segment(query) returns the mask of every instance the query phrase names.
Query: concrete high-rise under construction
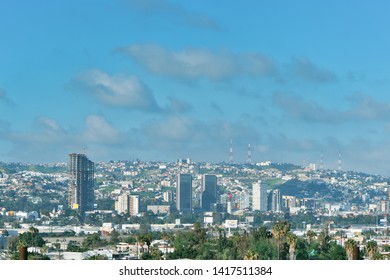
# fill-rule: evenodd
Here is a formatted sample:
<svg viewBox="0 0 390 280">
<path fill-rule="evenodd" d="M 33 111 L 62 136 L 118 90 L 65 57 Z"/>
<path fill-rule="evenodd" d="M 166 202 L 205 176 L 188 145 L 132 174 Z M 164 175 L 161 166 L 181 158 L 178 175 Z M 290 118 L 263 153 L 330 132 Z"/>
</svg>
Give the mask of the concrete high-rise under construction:
<svg viewBox="0 0 390 280">
<path fill-rule="evenodd" d="M 69 187 L 68 202 L 69 208 L 83 212 L 93 209 L 94 205 L 94 163 L 90 160 L 83 154 L 73 153 L 69 155 L 69 163 L 68 167 L 69 177 Z"/>
</svg>

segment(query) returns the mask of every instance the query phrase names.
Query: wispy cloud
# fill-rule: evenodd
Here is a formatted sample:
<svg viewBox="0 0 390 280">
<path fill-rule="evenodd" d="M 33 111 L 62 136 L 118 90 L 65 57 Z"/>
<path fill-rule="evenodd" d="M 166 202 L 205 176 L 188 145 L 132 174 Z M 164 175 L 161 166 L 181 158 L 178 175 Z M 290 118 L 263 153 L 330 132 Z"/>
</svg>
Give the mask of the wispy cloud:
<svg viewBox="0 0 390 280">
<path fill-rule="evenodd" d="M 8 105 L 16 105 L 16 103 L 14 101 L 9 98 L 6 90 L 2 88 L 0 88 L 0 103 L 2 102 Z"/>
<path fill-rule="evenodd" d="M 376 100 L 371 96 L 360 94 L 351 95 L 346 99 L 350 104 L 349 108 L 344 110 L 328 109 L 313 101 L 308 101 L 297 95 L 281 93 L 273 93 L 273 102 L 277 107 L 281 108 L 288 118 L 291 118 L 307 122 L 314 122 L 334 124 L 348 122 L 371 121 L 390 121 L 390 103 Z"/>
<path fill-rule="evenodd" d="M 86 126 L 85 130 L 81 135 L 81 137 L 85 143 L 90 143 L 111 144 L 116 144 L 122 142 L 121 137 L 119 131 L 115 128 L 102 116 L 95 115 L 91 115 L 86 118 Z"/>
<path fill-rule="evenodd" d="M 234 122 L 223 120 L 216 120 L 204 121 L 199 119 L 175 115 L 173 116 L 168 116 L 162 119 L 155 120 L 150 120 L 142 125 L 139 131 L 143 138 L 150 142 L 151 147 L 152 146 L 171 150 L 185 147 L 187 149 L 191 147 L 204 146 L 211 146 L 216 150 L 223 143 L 228 143 L 229 139 L 233 138 L 239 142 L 244 141 L 246 144 L 250 139 L 255 140 L 259 137 L 255 128 L 249 124 L 246 124 L 239 121 Z"/>
<path fill-rule="evenodd" d="M 34 121 L 32 129 L 28 131 L 19 131 L 13 130 L 8 126 L 4 128 L 0 127 L 0 135 L 2 140 L 10 142 L 13 147 L 9 152 L 13 158 L 23 161 L 43 162 L 54 161 L 59 161 L 66 158 L 66 152 L 78 150 L 85 146 L 91 149 L 93 154 L 97 155 L 110 152 L 114 153 L 119 149 L 125 149 L 126 143 L 129 139 L 125 134 L 120 132 L 109 123 L 104 116 L 90 115 L 85 119 L 85 123 L 83 128 L 79 130 L 65 129 L 54 119 L 43 116 L 39 117 Z"/>
<path fill-rule="evenodd" d="M 333 72 L 323 67 L 317 65 L 307 58 L 294 58 L 291 64 L 291 68 L 292 74 L 298 77 L 307 81 L 318 83 L 324 83 L 335 82 L 339 80 L 339 77 Z"/>
<path fill-rule="evenodd" d="M 219 24 L 212 18 L 206 14 L 202 13 L 198 13 L 190 10 L 179 4 L 166 0 L 127 0 L 128 5 L 134 10 L 147 16 L 155 16 L 160 18 L 162 17 L 166 19 L 175 23 L 183 24 L 189 26 L 200 28 L 204 28 L 214 30 L 220 30 L 221 28 Z"/>
<path fill-rule="evenodd" d="M 158 105 L 150 88 L 149 88 L 137 77 L 133 75 L 121 75 L 123 74 L 110 75 L 100 70 L 90 70 L 81 73 L 72 80 L 68 86 L 72 90 L 76 90 L 89 95 L 95 98 L 100 102 L 108 106 L 121 108 L 142 110 L 145 111 L 160 111 L 161 109 Z"/>
<path fill-rule="evenodd" d="M 264 77 L 276 73 L 275 65 L 272 60 L 258 53 L 243 53 L 237 54 L 227 51 L 212 51 L 207 49 L 193 48 L 185 49 L 177 51 L 166 49 L 156 45 L 145 44 L 147 45 L 133 45 L 116 49 L 115 52 L 124 54 L 132 58 L 149 71 L 155 74 L 185 80 L 191 80 L 204 78 L 213 81 L 227 80 L 241 76 Z"/>
<path fill-rule="evenodd" d="M 134 44 L 126 47 L 116 48 L 114 52 L 119 53 L 131 58 L 143 67 L 152 73 L 158 75 L 174 78 L 185 81 L 192 81 L 200 79 L 207 79 L 214 82 L 227 81 L 242 77 L 260 78 L 269 77 L 273 78 L 277 82 L 281 82 L 285 83 L 294 80 L 300 80 L 304 82 L 317 83 L 333 83 L 340 80 L 339 76 L 332 71 L 316 64 L 307 58 L 294 58 L 288 63 L 279 63 L 268 57 L 258 52 L 252 52 L 234 53 L 228 50 L 213 50 L 202 48 L 190 48 L 178 50 L 167 49 L 155 44 Z"/>
<path fill-rule="evenodd" d="M 165 112 L 168 113 L 185 113 L 191 111 L 193 108 L 194 107 L 190 104 L 175 97 L 171 96 L 169 98 L 168 96 L 169 103 L 165 108 Z"/>
</svg>

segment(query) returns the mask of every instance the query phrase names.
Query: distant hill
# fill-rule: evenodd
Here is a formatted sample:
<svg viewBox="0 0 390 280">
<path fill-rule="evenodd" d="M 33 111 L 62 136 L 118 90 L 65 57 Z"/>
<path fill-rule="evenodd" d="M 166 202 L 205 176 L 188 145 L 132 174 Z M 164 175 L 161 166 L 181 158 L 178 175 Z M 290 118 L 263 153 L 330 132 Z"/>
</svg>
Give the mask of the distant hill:
<svg viewBox="0 0 390 280">
<path fill-rule="evenodd" d="M 297 198 L 312 197 L 316 197 L 320 196 L 323 197 L 330 194 L 331 190 L 328 185 L 323 182 L 319 181 L 302 181 L 295 179 L 286 182 L 277 187 L 281 192 L 282 195 L 296 196 Z"/>
<path fill-rule="evenodd" d="M 67 172 L 67 168 L 66 165 L 62 164 L 34 164 L 14 163 L 10 163 L 0 162 L 0 172 L 2 172 L 10 174 L 19 172 L 24 171 L 29 171 L 45 173 L 60 173 Z"/>
</svg>

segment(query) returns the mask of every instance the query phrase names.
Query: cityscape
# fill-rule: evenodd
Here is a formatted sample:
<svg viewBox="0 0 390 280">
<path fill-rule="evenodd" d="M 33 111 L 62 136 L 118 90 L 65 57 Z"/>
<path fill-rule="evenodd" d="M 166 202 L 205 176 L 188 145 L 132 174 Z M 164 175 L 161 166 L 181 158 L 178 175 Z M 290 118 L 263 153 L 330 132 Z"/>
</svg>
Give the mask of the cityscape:
<svg viewBox="0 0 390 280">
<path fill-rule="evenodd" d="M 375 259 L 388 259 L 390 252 L 390 237 L 388 231 L 390 184 L 389 178 L 350 171 L 321 169 L 315 162 L 300 167 L 289 163 L 251 162 L 249 152 L 245 163 L 208 163 L 194 162 L 189 158 L 170 163 L 163 162 L 123 161 L 93 162 L 84 153 L 70 153 L 67 163 L 45 164 L 0 163 L 0 246 L 2 259 L 43 259 L 66 260 L 101 259 L 105 260 L 144 259 L 162 260 L 167 259 L 260 259 L 267 260 L 288 259 L 292 260 Z"/>
<path fill-rule="evenodd" d="M 128 260 L 175 260 L 390 260 L 389 216 L 390 212 L 390 94 L 389 60 L 390 38 L 385 27 L 390 25 L 390 1 L 378 0 L 374 4 L 368 1 L 263 1 L 255 0 L 229 1 L 131 0 L 57 1 L 1 0 L 0 8 L 1 43 L 0 48 L 0 260 L 15 260 L 59 260 L 110 260 L 112 268 Z M 221 274 L 214 267 L 215 276 L 225 276 L 223 268 Z M 268 270 L 257 268 L 260 275 Z"/>
</svg>

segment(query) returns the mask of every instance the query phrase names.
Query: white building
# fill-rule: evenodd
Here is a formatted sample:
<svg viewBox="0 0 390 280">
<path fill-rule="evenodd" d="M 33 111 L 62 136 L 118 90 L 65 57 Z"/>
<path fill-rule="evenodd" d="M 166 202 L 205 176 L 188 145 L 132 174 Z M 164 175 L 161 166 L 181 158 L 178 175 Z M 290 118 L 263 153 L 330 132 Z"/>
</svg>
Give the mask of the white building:
<svg viewBox="0 0 390 280">
<path fill-rule="evenodd" d="M 137 195 L 129 195 L 128 193 L 124 193 L 120 195 L 119 195 L 115 203 L 115 210 L 119 213 L 123 213 L 125 214 L 130 213 L 131 217 L 139 214 L 139 196 Z"/>
<path fill-rule="evenodd" d="M 116 200 L 115 203 L 115 210 L 116 210 L 118 214 L 125 214 L 129 212 L 129 195 L 128 193 L 124 193 L 120 195 L 119 195 Z"/>
<path fill-rule="evenodd" d="M 137 195 L 130 195 L 130 215 L 133 216 L 138 215 L 139 213 L 139 196 Z"/>
<path fill-rule="evenodd" d="M 261 185 L 261 181 L 260 180 L 257 182 L 252 184 L 252 210 L 267 211 L 267 191 L 265 186 L 263 185 Z"/>
</svg>

